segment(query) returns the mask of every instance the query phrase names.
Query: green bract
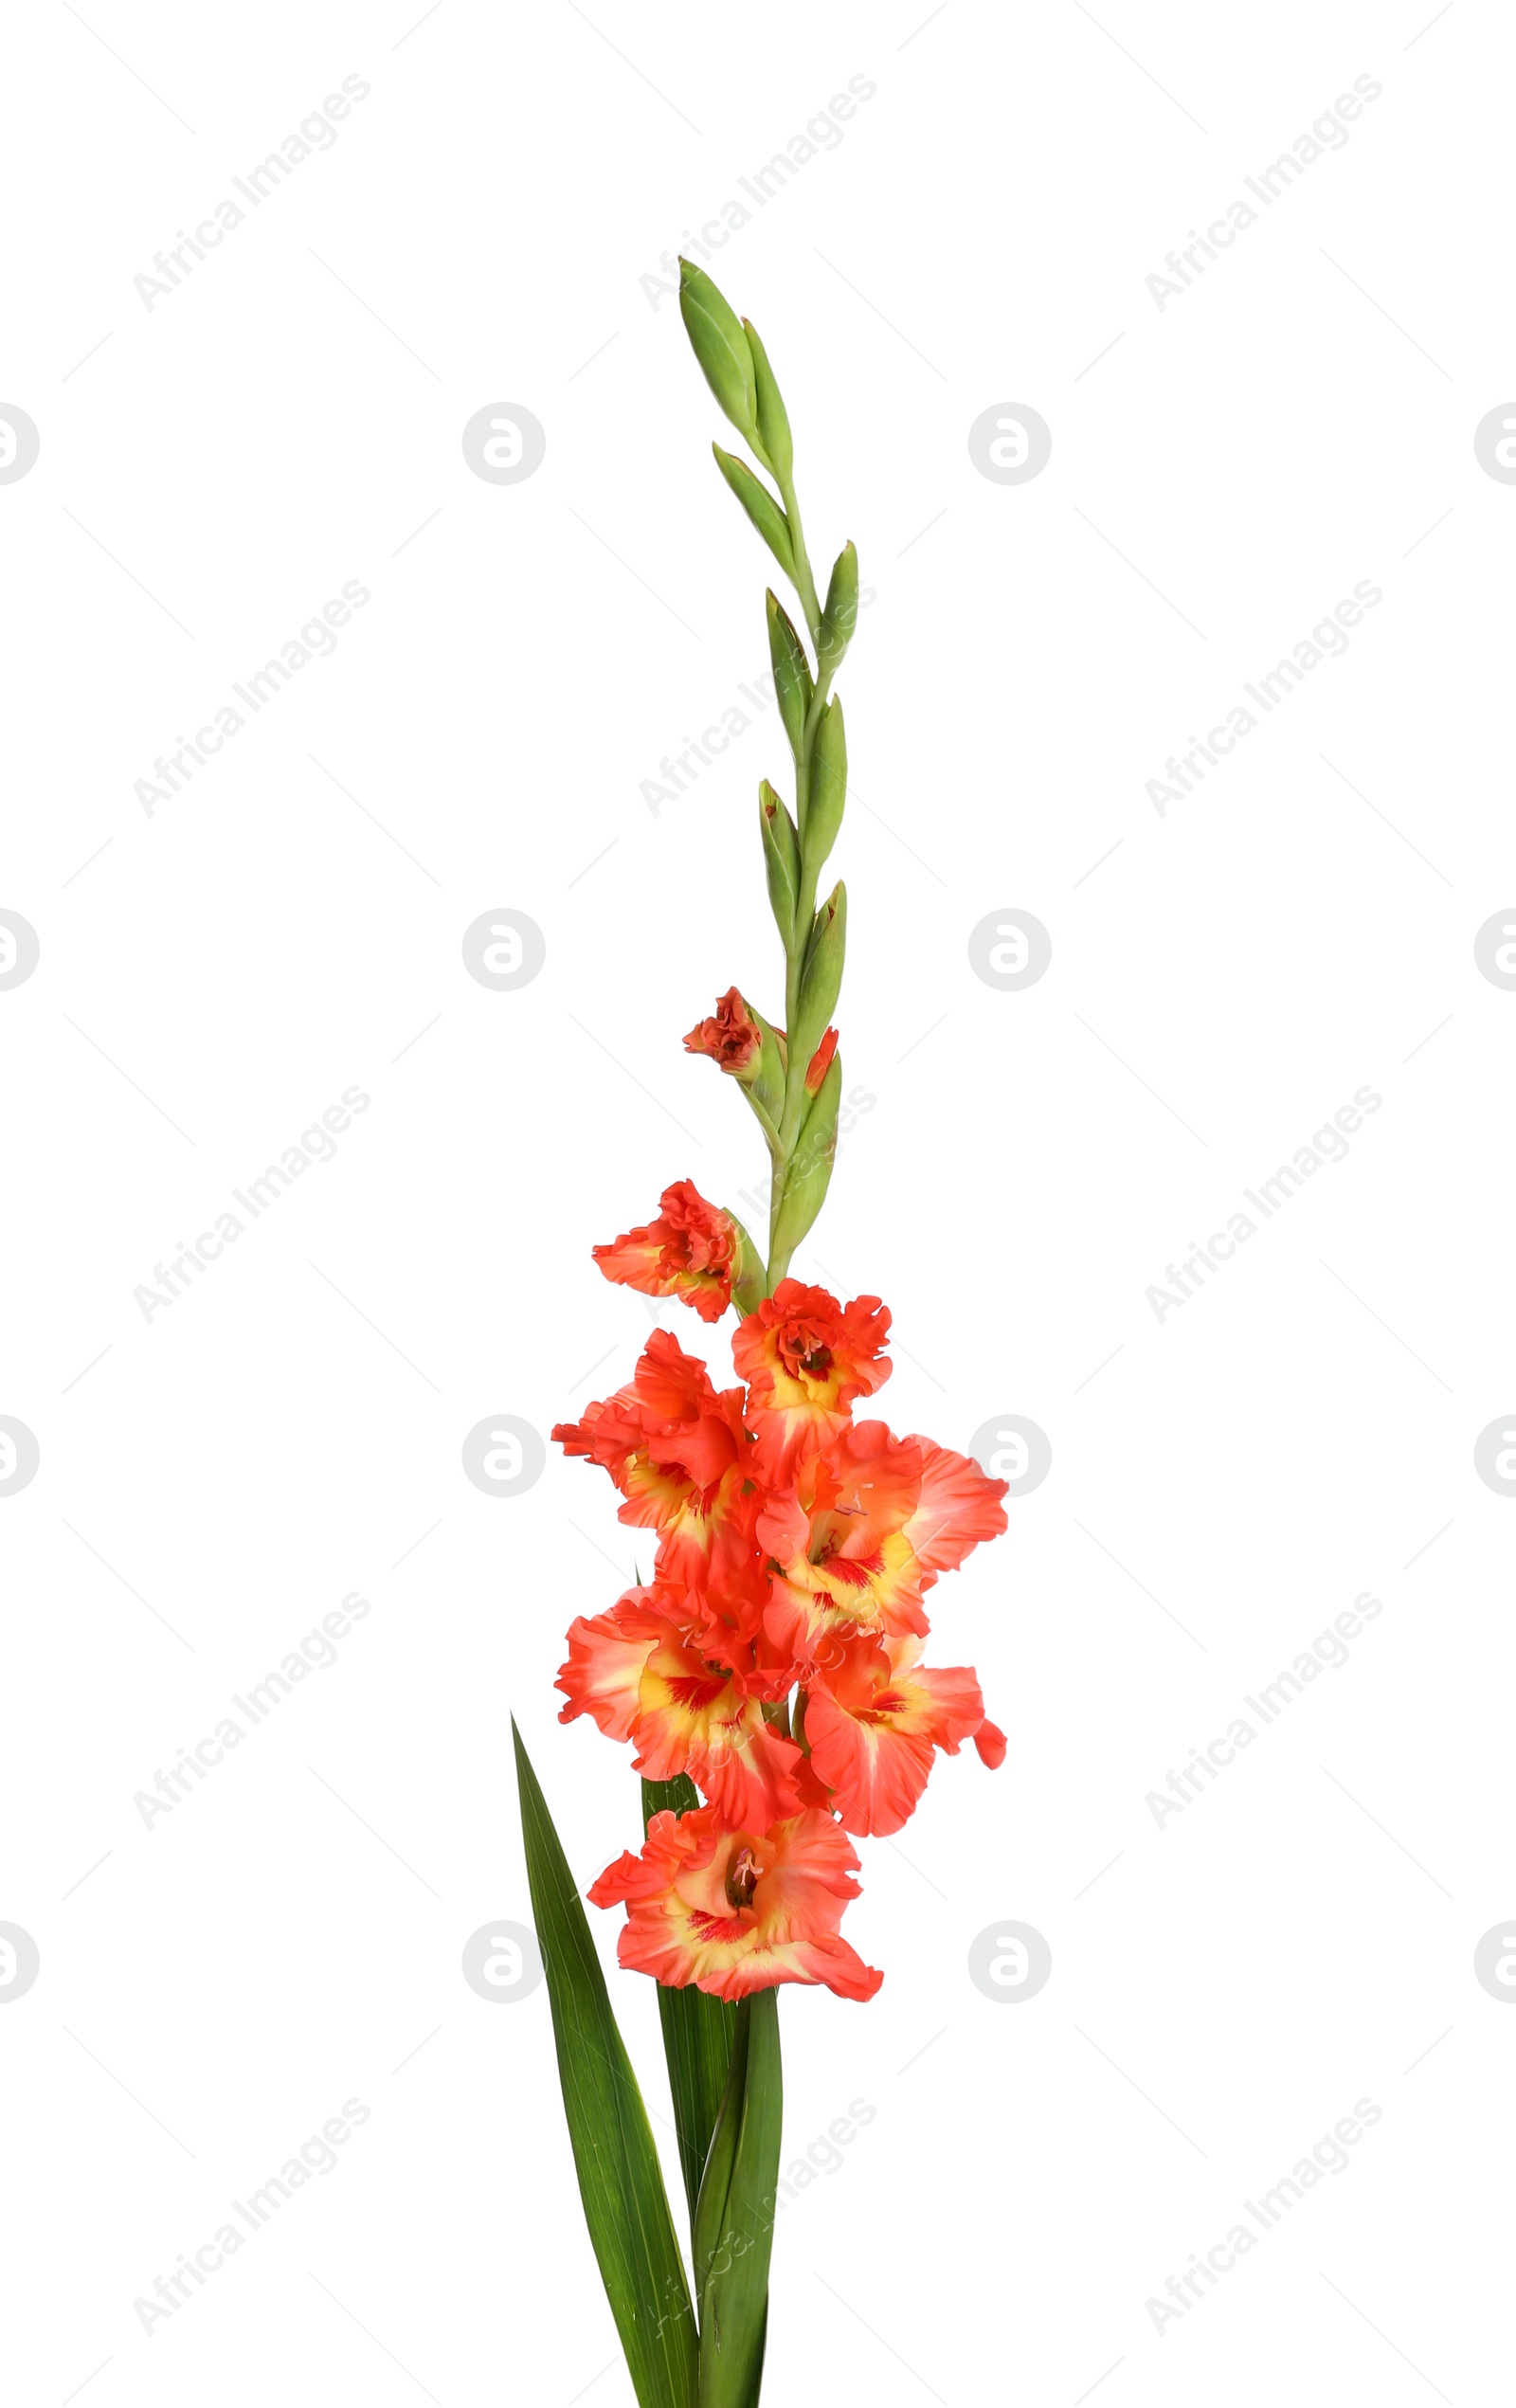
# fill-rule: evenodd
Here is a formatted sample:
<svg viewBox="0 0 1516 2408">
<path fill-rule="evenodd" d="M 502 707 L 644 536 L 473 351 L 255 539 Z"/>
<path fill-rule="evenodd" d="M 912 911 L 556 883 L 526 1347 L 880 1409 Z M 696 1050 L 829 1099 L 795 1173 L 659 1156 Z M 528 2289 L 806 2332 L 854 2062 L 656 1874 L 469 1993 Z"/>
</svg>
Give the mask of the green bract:
<svg viewBox="0 0 1516 2408">
<path fill-rule="evenodd" d="M 785 572 L 793 581 L 796 571 L 790 527 L 785 515 L 762 482 L 741 462 L 713 443 L 712 448 L 722 475 Z"/>
<path fill-rule="evenodd" d="M 814 691 L 808 663 L 796 629 L 770 588 L 766 591 L 766 609 L 771 665 L 781 715 L 793 756 L 798 764 L 803 756 L 805 721 Z"/>
<path fill-rule="evenodd" d="M 754 372 L 756 394 L 756 421 L 760 440 L 775 477 L 782 486 L 789 480 L 792 469 L 792 439 L 784 402 L 761 341 L 750 320 L 744 318 L 741 325 L 747 336 Z"/>
<path fill-rule="evenodd" d="M 769 898 L 782 938 L 787 946 L 793 930 L 802 874 L 798 835 L 786 807 L 765 779 L 760 786 L 760 822 Z"/>
<path fill-rule="evenodd" d="M 746 1086 L 749 1101 L 768 1125 L 777 1126 L 784 1110 L 785 1087 L 785 1055 L 782 1036 L 749 1005 L 749 1013 L 763 1034 L 755 1071 Z"/>
<path fill-rule="evenodd" d="M 837 1143 L 837 1124 L 841 1090 L 840 1056 L 835 1055 L 802 1127 L 789 1165 L 777 1216 L 775 1242 L 787 1256 L 808 1232 L 824 1201 L 831 1176 Z"/>
<path fill-rule="evenodd" d="M 840 697 L 830 701 L 817 730 L 810 794 L 803 838 L 805 865 L 813 879 L 818 877 L 836 842 L 843 817 L 847 779 L 847 752 Z"/>
<path fill-rule="evenodd" d="M 846 892 L 840 881 L 816 915 L 812 936 L 803 964 L 799 989 L 799 1008 L 791 1028 L 791 1062 L 802 1077 L 831 1020 L 837 1004 L 842 977 L 846 929 Z"/>
<path fill-rule="evenodd" d="M 855 630 L 858 605 L 858 571 L 856 549 L 850 540 L 836 561 L 830 580 L 818 640 L 818 651 L 821 667 L 830 677 L 839 666 Z"/>
</svg>

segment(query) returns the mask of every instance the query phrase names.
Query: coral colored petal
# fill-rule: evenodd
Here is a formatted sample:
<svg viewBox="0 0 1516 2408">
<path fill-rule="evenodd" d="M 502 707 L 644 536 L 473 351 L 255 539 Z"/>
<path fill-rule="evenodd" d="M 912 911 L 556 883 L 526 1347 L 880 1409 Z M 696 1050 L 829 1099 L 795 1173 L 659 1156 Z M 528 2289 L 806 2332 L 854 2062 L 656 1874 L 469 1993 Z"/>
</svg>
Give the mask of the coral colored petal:
<svg viewBox="0 0 1516 2408">
<path fill-rule="evenodd" d="M 926 1439 L 916 1439 L 924 1457 L 919 1502 L 904 1529 L 929 1586 L 939 1572 L 958 1567 L 974 1546 L 1003 1533 L 1008 1525 L 1001 1500 L 1007 1492 L 1007 1482 L 988 1478 L 971 1459 Z"/>
<path fill-rule="evenodd" d="M 969 1668 L 931 1668 L 923 1666 L 898 1678 L 902 1695 L 911 1698 L 936 1745 L 955 1755 L 963 1739 L 973 1737 L 984 1722 L 984 1700 L 976 1674 Z"/>
<path fill-rule="evenodd" d="M 790 1487 L 769 1494 L 756 1521 L 756 1535 L 760 1546 L 781 1565 L 786 1565 L 804 1553 L 809 1536 L 809 1519 L 794 1489 Z"/>
<path fill-rule="evenodd" d="M 893 1729 L 882 1720 L 866 1722 L 841 1711 L 824 1691 L 817 1687 L 809 1692 L 804 1730 L 818 1775 L 833 1789 L 833 1804 L 847 1829 L 861 1836 L 888 1837 L 904 1827 L 926 1787 L 934 1754 L 930 1740 Z"/>
<path fill-rule="evenodd" d="M 982 1760 L 989 1769 L 998 1769 L 1003 1763 L 1007 1749 L 1006 1734 L 986 1719 L 974 1735 L 974 1745 Z"/>
<path fill-rule="evenodd" d="M 604 1734 L 620 1742 L 630 1738 L 637 1711 L 641 1677 L 649 1657 L 665 1626 L 658 1615 L 638 1610 L 638 1602 L 650 1592 L 634 1591 L 628 1600 L 594 1619 L 576 1618 L 568 1632 L 568 1658 L 560 1671 L 555 1685 L 568 1700 L 559 1714 L 564 1723 L 589 1711 Z"/>
<path fill-rule="evenodd" d="M 865 2001 L 876 1994 L 884 1980 L 883 1971 L 868 1966 L 846 1941 L 836 1937 L 826 1942 L 814 1944 L 805 1951 L 811 1965 L 810 1978 L 824 1984 L 844 1999 Z"/>
<path fill-rule="evenodd" d="M 621 1856 L 608 1866 L 591 1886 L 587 1894 L 590 1902 L 605 1908 L 642 1893 L 648 1871 L 641 1858 L 624 1850 Z"/>
</svg>

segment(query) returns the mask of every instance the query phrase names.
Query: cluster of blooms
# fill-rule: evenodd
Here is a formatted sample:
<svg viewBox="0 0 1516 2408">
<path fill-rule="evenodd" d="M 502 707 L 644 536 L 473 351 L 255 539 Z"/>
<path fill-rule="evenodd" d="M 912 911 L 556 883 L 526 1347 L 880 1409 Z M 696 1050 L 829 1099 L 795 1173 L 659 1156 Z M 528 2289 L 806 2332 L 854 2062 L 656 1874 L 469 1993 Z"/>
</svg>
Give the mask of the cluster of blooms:
<svg viewBox="0 0 1516 2408">
<path fill-rule="evenodd" d="M 839 1934 L 859 1862 L 846 1836 L 897 1833 L 920 1800 L 938 1747 L 952 1754 L 968 1739 L 990 1767 L 1004 1760 L 1005 1737 L 987 1718 L 974 1672 L 924 1666 L 925 1592 L 977 1545 L 1005 1530 L 1004 1487 L 963 1455 L 852 1414 L 886 1379 L 889 1312 L 872 1295 L 842 1305 L 825 1291 L 787 1278 L 738 1324 L 731 1346 L 740 1384 L 717 1392 L 705 1367 L 661 1330 L 653 1336 L 629 1385 L 552 1433 L 568 1453 L 599 1463 L 622 1494 L 621 1520 L 659 1533 L 651 1579 L 605 1612 L 571 1624 L 561 1720 L 587 1712 L 608 1737 L 636 1744 L 635 1768 L 651 1782 L 689 1775 L 708 1802 L 682 1815 L 655 1814 L 641 1856 L 623 1854 L 590 1889 L 593 1903 L 628 1907 L 618 1952 L 623 1965 L 731 1999 L 785 1982 L 821 1983 L 845 1998 L 871 1998 L 882 1980 Z M 743 1242 L 737 1224 L 683 1181 L 664 1191 L 657 1220 L 594 1253 L 605 1276 L 657 1296 L 680 1296 L 712 1322 L 731 1304 Z"/>
</svg>

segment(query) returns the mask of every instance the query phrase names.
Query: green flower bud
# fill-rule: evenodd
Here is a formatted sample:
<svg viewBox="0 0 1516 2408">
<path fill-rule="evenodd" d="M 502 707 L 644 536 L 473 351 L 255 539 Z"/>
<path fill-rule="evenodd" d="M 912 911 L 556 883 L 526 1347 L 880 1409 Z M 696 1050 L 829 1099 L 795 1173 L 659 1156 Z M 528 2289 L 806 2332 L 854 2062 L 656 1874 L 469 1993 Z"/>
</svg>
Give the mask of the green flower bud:
<svg viewBox="0 0 1516 2408">
<path fill-rule="evenodd" d="M 794 626 L 770 588 L 766 594 L 766 611 L 772 668 L 781 715 L 793 756 L 798 763 L 803 752 L 804 722 L 812 698 L 813 685 L 804 650 Z"/>
<path fill-rule="evenodd" d="M 803 1066 L 808 1064 L 833 1016 L 840 989 L 845 950 L 846 917 L 846 888 L 840 880 L 817 914 L 802 974 L 796 1022 L 789 1033 L 790 1056 Z"/>
<path fill-rule="evenodd" d="M 800 848 L 794 823 L 785 806 L 766 779 L 760 785 L 760 820 L 768 894 L 779 931 L 787 950 L 792 932 L 801 878 Z"/>
<path fill-rule="evenodd" d="M 811 1228 L 824 1201 L 831 1177 L 837 1143 L 837 1123 L 841 1092 L 841 1058 L 835 1055 L 819 1092 L 812 1103 L 792 1154 L 773 1231 L 774 1258 L 785 1261 Z"/>
<path fill-rule="evenodd" d="M 785 405 L 762 342 L 750 321 L 745 318 L 740 322 L 748 340 L 755 379 L 757 429 L 764 453 L 778 481 L 787 482 L 792 469 L 792 439 Z"/>
<path fill-rule="evenodd" d="M 766 486 L 737 459 L 713 443 L 713 451 L 724 478 L 789 579 L 794 582 L 795 572 L 787 518 Z"/>
<path fill-rule="evenodd" d="M 724 414 L 749 440 L 757 430 L 757 396 L 753 359 L 743 327 L 716 285 L 698 267 L 680 258 L 680 312 L 691 344 L 707 381 Z"/>
<path fill-rule="evenodd" d="M 834 564 L 817 643 L 819 664 L 821 673 L 832 676 L 840 665 L 856 627 L 858 604 L 858 567 L 855 545 L 849 540 Z"/>
<path fill-rule="evenodd" d="M 809 795 L 802 843 L 806 866 L 814 878 L 823 865 L 835 843 L 843 816 L 847 781 L 847 758 L 845 733 L 840 698 L 833 698 L 822 715 L 816 734 Z"/>
</svg>

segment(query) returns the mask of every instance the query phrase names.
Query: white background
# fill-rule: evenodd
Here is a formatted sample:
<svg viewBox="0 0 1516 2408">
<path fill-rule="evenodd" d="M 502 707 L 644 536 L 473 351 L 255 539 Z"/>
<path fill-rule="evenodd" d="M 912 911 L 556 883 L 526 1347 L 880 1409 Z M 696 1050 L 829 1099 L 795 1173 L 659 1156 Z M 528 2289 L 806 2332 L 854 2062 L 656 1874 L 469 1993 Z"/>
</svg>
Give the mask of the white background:
<svg viewBox="0 0 1516 2408">
<path fill-rule="evenodd" d="M 1 1408 L 37 1433 L 41 1472 L 0 1506 L 4 1548 L 4 1916 L 36 1938 L 42 1975 L 3 2015 L 8 2368 L 19 2401 L 631 2399 L 576 2201 L 543 1992 L 495 2006 L 464 1985 L 461 1946 L 490 1917 L 529 1917 L 507 1734 L 514 1710 L 585 1882 L 634 1835 L 626 1756 L 552 1715 L 566 1622 L 611 1602 L 634 1564 L 607 1483 L 561 1457 L 510 1501 L 463 1479 L 463 1434 L 501 1411 L 546 1428 L 625 1377 L 650 1316 L 588 1259 L 682 1174 L 734 1205 L 760 1168 L 747 1115 L 679 1036 L 731 981 L 779 1009 L 752 798 L 783 758 L 771 716 L 655 816 L 639 788 L 762 667 L 765 559 L 707 457 L 722 426 L 668 301 L 639 284 L 858 74 L 877 92 L 722 252 L 714 272 L 764 334 L 788 399 L 814 554 L 855 537 L 874 594 L 842 680 L 857 788 L 838 856 L 853 912 L 841 1043 L 861 1113 L 801 1273 L 890 1301 L 898 1340 L 889 1418 L 959 1446 L 1008 1411 L 1047 1430 L 1053 1473 L 933 1603 L 938 1660 L 975 1662 L 1011 1748 L 1002 1772 L 945 1761 L 902 1843 L 869 1842 L 849 1936 L 887 1978 L 873 2004 L 785 1993 L 786 2164 L 859 2098 L 875 2118 L 778 2221 L 767 2396 L 1025 2403 L 1489 2399 L 1506 2375 L 1510 2014 L 1473 1980 L 1474 1944 L 1511 1907 L 1510 1504 L 1475 1476 L 1474 1439 L 1511 1405 L 1511 996 L 1478 974 L 1473 932 L 1512 901 L 1510 491 L 1478 467 L 1471 430 L 1509 394 L 1509 17 L 1479 0 L 1230 11 L 1182 4 L 711 9 L 349 5 L 219 12 L 93 0 L 16 19 L 1 130 L 11 238 L 4 395 L 41 429 L 37 466 L 4 487 L 7 845 L 1 901 L 39 930 L 40 968 L 1 998 L 9 1204 Z M 336 2164 L 148 2336 L 132 2306 L 352 2097 L 372 2110 Z M 371 594 L 339 641 L 151 817 L 133 786 L 352 579 Z M 1161 818 L 1144 787 L 1363 579 L 1383 602 L 1202 785 Z M 132 1800 L 354 1588 L 372 1611 L 278 1711 L 151 1830 Z M 1159 1322 L 1145 1292 L 1365 1084 L 1382 1108 L 1199 1295 Z M 133 1292 L 352 1085 L 370 1109 L 182 1298 L 146 1322 Z M 1145 1800 L 1365 1589 L 1383 1613 L 1203 1796 L 1160 1828 Z M 1160 312 L 1144 281 L 1365 74 L 1383 94 L 1203 278 Z M 372 87 L 323 150 L 149 311 L 133 282 L 350 75 Z M 1365 2097 L 1382 2119 L 1267 2238 L 1160 2333 L 1146 2304 Z M 1016 995 L 974 977 L 967 932 L 1002 906 L 1047 923 L 1052 969 Z M 1006 1916 L 1048 1936 L 1053 1980 L 1019 2006 L 970 1984 L 969 1944 Z M 507 995 L 468 978 L 461 931 L 498 907 L 537 920 L 547 967 Z M 1048 420 L 1052 462 L 1022 487 L 975 473 L 968 425 L 1012 399 Z M 460 429 L 496 400 L 542 421 L 544 465 L 506 488 L 469 473 Z M 612 1983 L 676 2185 L 651 1984 Z"/>
</svg>

